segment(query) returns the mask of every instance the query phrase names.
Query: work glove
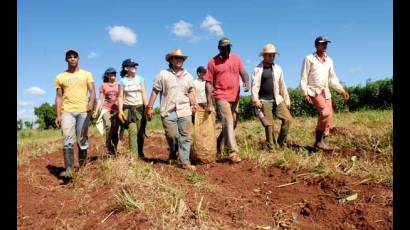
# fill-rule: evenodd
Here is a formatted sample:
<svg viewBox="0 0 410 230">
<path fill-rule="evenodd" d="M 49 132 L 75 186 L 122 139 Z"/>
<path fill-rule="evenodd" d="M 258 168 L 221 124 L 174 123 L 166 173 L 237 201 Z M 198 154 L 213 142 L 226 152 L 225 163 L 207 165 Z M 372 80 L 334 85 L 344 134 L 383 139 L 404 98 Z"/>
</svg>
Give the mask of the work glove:
<svg viewBox="0 0 410 230">
<path fill-rule="evenodd" d="M 121 111 L 118 113 L 118 117 L 120 121 L 120 122 L 124 124 L 126 120 L 126 116 L 123 111 Z"/>
</svg>

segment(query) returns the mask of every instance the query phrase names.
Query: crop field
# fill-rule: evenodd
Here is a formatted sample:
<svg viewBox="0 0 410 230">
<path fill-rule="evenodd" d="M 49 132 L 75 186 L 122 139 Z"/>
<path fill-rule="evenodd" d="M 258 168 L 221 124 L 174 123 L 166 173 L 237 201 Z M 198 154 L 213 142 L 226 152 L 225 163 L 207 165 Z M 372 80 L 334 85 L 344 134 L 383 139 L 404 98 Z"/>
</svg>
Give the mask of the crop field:
<svg viewBox="0 0 410 230">
<path fill-rule="evenodd" d="M 289 132 L 287 148 L 266 149 L 264 130 L 259 120 L 240 121 L 236 129 L 236 137 L 241 149 L 240 155 L 243 160 L 236 164 L 227 163 L 221 155 L 215 163 L 197 165 L 197 171 L 189 171 L 168 163 L 168 150 L 159 117 L 148 123 L 144 149 L 146 159 L 136 159 L 130 156 L 127 150 L 127 138 L 120 144 L 118 157 L 111 157 L 106 154 L 104 139 L 94 127 L 90 127 L 88 163 L 85 167 L 77 170 L 71 181 L 62 181 L 58 175 L 64 168 L 61 130 L 20 130 L 17 134 L 17 217 L 17 229 L 325 229 L 393 229 L 393 114 L 392 110 L 365 110 L 349 113 L 335 113 L 330 143 L 341 148 L 332 152 L 316 151 L 313 147 L 317 117 L 294 117 Z M 77 148 L 75 154 L 75 165 L 78 165 Z M 279 132 L 279 120 L 274 129 Z M 221 129 L 218 123 L 217 135 Z"/>
</svg>

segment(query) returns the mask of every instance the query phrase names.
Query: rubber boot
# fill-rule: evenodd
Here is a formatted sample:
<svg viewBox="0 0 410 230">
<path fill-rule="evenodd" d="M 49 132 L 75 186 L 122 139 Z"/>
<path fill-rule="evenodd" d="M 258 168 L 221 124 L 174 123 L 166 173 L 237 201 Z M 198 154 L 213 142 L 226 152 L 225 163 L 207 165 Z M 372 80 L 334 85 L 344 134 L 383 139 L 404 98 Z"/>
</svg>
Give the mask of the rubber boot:
<svg viewBox="0 0 410 230">
<path fill-rule="evenodd" d="M 86 165 L 87 155 L 87 149 L 83 150 L 79 149 L 79 165 L 80 167 L 84 167 Z"/>
<path fill-rule="evenodd" d="M 336 146 L 331 146 L 329 143 L 329 135 L 325 136 L 323 136 L 323 141 L 328 148 L 332 150 L 340 150 L 340 148 Z"/>
<path fill-rule="evenodd" d="M 60 175 L 62 177 L 70 177 L 72 176 L 73 168 L 74 156 L 74 152 L 72 148 L 64 148 L 63 151 L 64 161 L 65 167 L 65 171 L 61 172 Z"/>
<path fill-rule="evenodd" d="M 316 130 L 316 140 L 314 146 L 316 148 L 326 151 L 331 151 L 332 149 L 328 147 L 324 141 L 324 132 L 319 130 Z"/>
<path fill-rule="evenodd" d="M 268 149 L 271 150 L 273 149 L 275 144 L 274 141 L 273 127 L 271 126 L 265 126 L 265 134 L 267 146 Z"/>
</svg>

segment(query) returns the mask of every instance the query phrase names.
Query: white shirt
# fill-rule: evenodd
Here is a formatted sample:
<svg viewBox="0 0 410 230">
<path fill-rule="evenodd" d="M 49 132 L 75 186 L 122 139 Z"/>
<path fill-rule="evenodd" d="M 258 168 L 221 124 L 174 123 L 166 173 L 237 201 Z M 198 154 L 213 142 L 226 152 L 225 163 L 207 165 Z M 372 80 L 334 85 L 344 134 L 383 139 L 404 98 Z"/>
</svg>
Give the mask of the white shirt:
<svg viewBox="0 0 410 230">
<path fill-rule="evenodd" d="M 192 115 L 188 93 L 192 90 L 193 86 L 193 79 L 190 73 L 184 69 L 183 76 L 178 78 L 175 73 L 172 69 L 167 69 L 165 70 L 161 70 L 157 75 L 154 80 L 153 88 L 160 92 L 160 114 L 163 118 L 167 116 L 174 111 L 176 111 L 177 117 L 183 117 L 187 116 Z"/>
<path fill-rule="evenodd" d="M 284 77 L 282 69 L 279 65 L 275 64 L 273 66 L 272 64 L 273 78 L 273 86 L 274 92 L 273 92 L 276 104 L 278 105 L 282 102 L 284 101 L 286 105 L 290 106 L 290 100 L 287 89 L 284 79 Z M 259 93 L 261 81 L 261 77 L 263 72 L 263 62 L 262 62 L 257 66 L 255 67 L 252 73 L 252 87 L 251 91 L 252 95 L 252 99 L 254 102 L 259 101 Z"/>
<path fill-rule="evenodd" d="M 199 103 L 207 103 L 206 95 L 205 90 L 205 85 L 206 81 L 197 79 L 193 82 L 195 88 L 196 96 L 196 102 Z"/>
<path fill-rule="evenodd" d="M 319 94 L 324 90 L 326 99 L 331 98 L 331 94 L 329 88 L 329 86 L 336 90 L 338 93 L 344 92 L 343 86 L 340 84 L 335 72 L 333 62 L 329 56 L 325 55 L 325 61 L 323 62 L 318 56 L 316 52 L 306 56 L 303 62 L 301 72 L 301 76 L 300 85 L 302 92 L 304 96 L 308 95 L 313 97 Z"/>
</svg>

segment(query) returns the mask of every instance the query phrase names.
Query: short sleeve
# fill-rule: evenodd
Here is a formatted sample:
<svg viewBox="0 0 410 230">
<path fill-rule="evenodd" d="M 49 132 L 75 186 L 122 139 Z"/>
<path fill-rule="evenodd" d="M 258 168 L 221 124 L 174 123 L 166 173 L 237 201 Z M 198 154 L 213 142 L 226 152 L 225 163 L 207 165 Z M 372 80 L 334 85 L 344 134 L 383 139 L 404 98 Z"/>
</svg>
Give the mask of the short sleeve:
<svg viewBox="0 0 410 230">
<path fill-rule="evenodd" d="M 206 81 L 214 82 L 213 81 L 213 77 L 214 73 L 213 75 L 214 72 L 213 59 L 212 59 L 208 62 L 207 69 L 204 79 Z"/>
<path fill-rule="evenodd" d="M 61 85 L 60 79 L 59 76 L 56 76 L 54 83 L 54 85 L 56 89 L 62 88 Z"/>
<path fill-rule="evenodd" d="M 163 84 L 161 72 L 159 73 L 158 73 L 154 80 L 153 89 L 154 89 L 161 92 L 163 89 Z"/>
<path fill-rule="evenodd" d="M 245 70 L 244 66 L 242 62 L 242 61 L 238 55 L 237 57 L 238 67 L 240 72 L 246 71 Z"/>
<path fill-rule="evenodd" d="M 94 82 L 93 76 L 92 73 L 88 73 L 87 76 L 87 83 L 91 83 Z"/>
</svg>

